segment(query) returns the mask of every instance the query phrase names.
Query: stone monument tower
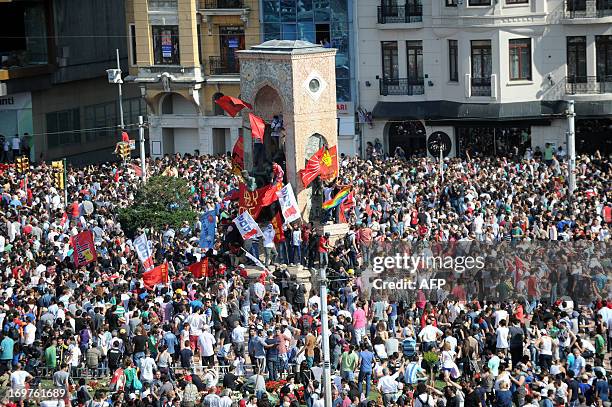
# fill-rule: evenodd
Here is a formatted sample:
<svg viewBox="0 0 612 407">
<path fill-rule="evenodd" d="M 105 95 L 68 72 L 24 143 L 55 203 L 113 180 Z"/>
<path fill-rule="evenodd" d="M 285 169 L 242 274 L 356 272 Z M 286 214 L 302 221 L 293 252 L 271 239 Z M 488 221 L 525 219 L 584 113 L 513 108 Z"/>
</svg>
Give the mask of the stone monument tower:
<svg viewBox="0 0 612 407">
<path fill-rule="evenodd" d="M 282 117 L 284 126 L 284 151 L 286 162 L 286 176 L 296 192 L 299 206 L 305 220 L 309 217 L 312 188 L 304 189 L 297 172 L 305 167 L 307 159 L 320 149 L 323 144 L 331 146 L 337 145 L 335 58 L 336 50 L 301 41 L 272 40 L 239 52 L 241 79 L 241 99 L 251 103 L 255 114 L 270 123 L 274 116 Z M 253 165 L 253 149 L 248 112 L 243 114 L 245 162 L 246 168 L 251 169 Z"/>
</svg>

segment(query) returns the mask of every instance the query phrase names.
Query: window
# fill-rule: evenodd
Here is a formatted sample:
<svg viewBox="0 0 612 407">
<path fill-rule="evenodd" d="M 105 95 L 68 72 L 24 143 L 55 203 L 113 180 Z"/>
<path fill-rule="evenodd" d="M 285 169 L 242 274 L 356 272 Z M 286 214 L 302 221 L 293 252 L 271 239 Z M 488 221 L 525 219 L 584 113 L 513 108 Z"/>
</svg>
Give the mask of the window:
<svg viewBox="0 0 612 407">
<path fill-rule="evenodd" d="M 531 80 L 531 38 L 527 39 L 515 39 L 509 40 L 510 80 Z"/>
<path fill-rule="evenodd" d="M 458 3 L 458 0 L 446 0 L 445 2 L 445 6 L 448 7 L 457 7 Z"/>
<path fill-rule="evenodd" d="M 382 50 L 383 79 L 385 80 L 398 79 L 399 75 L 398 62 L 398 51 L 397 42 L 392 41 L 381 42 Z"/>
<path fill-rule="evenodd" d="M 491 6 L 491 0 L 469 0 L 469 6 Z"/>
<path fill-rule="evenodd" d="M 449 81 L 454 82 L 458 82 L 458 40 L 448 40 L 449 54 Z"/>
<path fill-rule="evenodd" d="M 87 129 L 95 129 L 97 130 L 87 131 L 85 134 L 86 141 L 91 142 L 100 139 L 111 138 L 115 135 L 116 131 L 111 127 L 116 124 L 119 124 L 117 120 L 117 102 L 112 102 L 110 103 L 98 104 L 84 107 L 84 127 Z M 131 123 L 131 122 L 126 119 L 126 123 Z"/>
<path fill-rule="evenodd" d="M 473 40 L 471 43 L 471 73 L 473 78 L 490 78 L 492 69 L 491 48 L 491 40 Z"/>
<path fill-rule="evenodd" d="M 152 26 L 154 61 L 155 65 L 180 65 L 179 50 L 179 31 L 178 26 L 174 25 L 172 26 Z"/>
<path fill-rule="evenodd" d="M 146 121 L 147 109 L 147 105 L 142 97 L 136 97 L 134 98 L 125 99 L 123 102 L 124 119 L 126 124 L 134 124 L 138 123 L 138 116 L 144 116 Z"/>
<path fill-rule="evenodd" d="M 529 0 L 505 0 L 506 4 L 528 4 L 529 2 Z"/>
<path fill-rule="evenodd" d="M 148 7 L 150 10 L 163 9 L 173 8 L 177 8 L 178 4 L 178 0 L 149 0 L 148 3 Z"/>
<path fill-rule="evenodd" d="M 418 84 L 423 83 L 423 54 L 422 41 L 407 41 L 406 45 L 407 47 L 408 69 L 408 79 L 410 84 Z"/>
<path fill-rule="evenodd" d="M 197 24 L 197 29 L 198 49 L 198 60 L 200 65 L 203 65 L 203 58 L 202 45 L 201 26 L 200 24 Z"/>
<path fill-rule="evenodd" d="M 595 36 L 596 48 L 596 62 L 597 82 L 612 82 L 612 36 Z"/>
<path fill-rule="evenodd" d="M 52 148 L 64 145 L 81 143 L 80 122 L 79 108 L 48 113 L 46 115 L 46 124 L 48 136 L 47 139 L 48 148 Z"/>
<path fill-rule="evenodd" d="M 567 37 L 567 81 L 570 83 L 587 83 L 586 53 L 586 36 L 574 36 L 572 37 Z"/>
<path fill-rule="evenodd" d="M 130 57 L 130 63 L 133 67 L 137 65 L 137 58 L 136 37 L 136 28 L 135 24 L 129 24 L 129 29 Z"/>
</svg>

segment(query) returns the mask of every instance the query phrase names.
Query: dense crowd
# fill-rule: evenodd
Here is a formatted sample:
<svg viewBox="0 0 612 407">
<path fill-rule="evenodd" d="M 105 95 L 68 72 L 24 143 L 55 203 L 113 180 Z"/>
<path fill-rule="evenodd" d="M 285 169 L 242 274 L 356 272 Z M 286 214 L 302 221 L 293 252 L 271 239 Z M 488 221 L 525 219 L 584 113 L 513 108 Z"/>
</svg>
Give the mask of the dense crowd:
<svg viewBox="0 0 612 407">
<path fill-rule="evenodd" d="M 198 246 L 201 222 L 147 230 L 156 265 L 168 261 L 170 282 L 146 290 L 133 240 L 136 236 L 126 235 L 118 219 L 118 209 L 131 206 L 141 182 L 132 166 L 116 163 L 67 169 L 68 205 L 53 184 L 51 167 L 41 162 L 24 175 L 5 165 L 0 171 L 0 276 L 0 368 L 5 386 L 4 404 L 33 401 L 22 390 L 38 389 L 38 406 L 158 406 L 267 407 L 272 405 L 322 407 L 321 301 L 316 277 L 310 282 L 296 279 L 296 268 L 328 268 L 333 407 L 366 406 L 575 406 L 610 405 L 609 352 L 612 341 L 612 292 L 609 230 L 612 220 L 611 161 L 598 155 L 578 158 L 576 191 L 568 194 L 564 156 L 533 156 L 519 159 L 478 157 L 445 160 L 443 166 L 427 158 L 388 158 L 372 145 L 369 160 L 341 157 L 339 178 L 333 183 L 316 186 L 327 200 L 345 185 L 352 185 L 353 205 L 342 207 L 350 230 L 334 242 L 315 223 L 297 222 L 285 226 L 280 242 L 266 220 L 261 226 L 265 236 L 244 241 L 230 221 L 237 215 L 237 203 L 224 198 L 240 185 L 227 157 L 176 155 L 149 162 L 149 174 L 186 178 L 192 190 L 190 204 L 199 214 L 216 208 L 220 213 L 215 246 L 204 253 Z M 437 290 L 415 290 L 409 294 L 371 288 L 371 266 L 377 257 L 398 252 L 461 255 L 484 252 L 485 268 L 447 271 L 421 266 L 419 276 L 445 275 L 447 285 Z M 98 255 L 97 261 L 79 269 L 73 266 L 71 238 L 84 229 L 92 230 Z M 187 267 L 206 256 L 214 275 L 196 279 Z M 252 278 L 253 263 L 240 248 L 263 261 L 269 272 Z M 339 207 L 324 213 L 325 219 L 339 219 Z"/>
</svg>

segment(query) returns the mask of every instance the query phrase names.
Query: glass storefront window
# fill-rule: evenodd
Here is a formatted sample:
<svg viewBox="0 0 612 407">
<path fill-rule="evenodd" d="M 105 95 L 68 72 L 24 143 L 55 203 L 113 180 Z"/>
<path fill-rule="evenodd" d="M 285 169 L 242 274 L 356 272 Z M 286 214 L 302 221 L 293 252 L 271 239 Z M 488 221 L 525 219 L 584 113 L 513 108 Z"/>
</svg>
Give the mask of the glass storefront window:
<svg viewBox="0 0 612 407">
<path fill-rule="evenodd" d="M 296 19 L 296 4 L 295 0 L 281 0 L 281 20 L 285 22 L 295 21 Z"/>
<path fill-rule="evenodd" d="M 312 0 L 297 0 L 297 15 L 298 21 L 313 21 L 313 7 Z"/>
<path fill-rule="evenodd" d="M 294 24 L 288 23 L 283 23 L 282 26 L 282 35 L 283 39 L 288 40 L 297 40 L 297 25 L 293 23 Z"/>
<path fill-rule="evenodd" d="M 314 12 L 314 16 L 315 22 L 321 22 L 330 20 L 330 0 L 313 0 Z"/>
<path fill-rule="evenodd" d="M 263 0 L 263 23 L 270 22 L 277 22 L 281 21 L 280 18 L 280 0 Z"/>
<path fill-rule="evenodd" d="M 264 28 L 264 41 L 275 40 L 281 39 L 281 27 L 280 23 L 265 23 L 263 24 Z"/>
<path fill-rule="evenodd" d="M 303 40 L 313 43 L 314 43 L 316 39 L 315 34 L 315 27 L 313 23 L 311 22 L 299 22 L 297 26 L 298 26 L 298 37 Z"/>
</svg>

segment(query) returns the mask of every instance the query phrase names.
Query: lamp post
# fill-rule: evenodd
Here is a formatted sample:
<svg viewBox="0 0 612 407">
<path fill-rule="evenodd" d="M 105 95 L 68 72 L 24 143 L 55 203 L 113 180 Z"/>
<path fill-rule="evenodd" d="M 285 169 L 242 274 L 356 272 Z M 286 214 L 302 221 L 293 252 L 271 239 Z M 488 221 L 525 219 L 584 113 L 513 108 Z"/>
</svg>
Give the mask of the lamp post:
<svg viewBox="0 0 612 407">
<path fill-rule="evenodd" d="M 570 100 L 568 103 L 568 108 L 566 112 L 568 121 L 567 143 L 568 165 L 568 189 L 571 196 L 576 188 L 576 176 L 575 171 L 576 163 L 575 140 L 575 120 L 574 101 Z"/>
<path fill-rule="evenodd" d="M 108 80 L 110 84 L 118 84 L 119 101 L 120 125 L 121 130 L 124 130 L 125 128 L 123 109 L 122 92 L 122 84 L 123 82 L 121 77 L 122 73 L 120 65 L 119 50 L 120 49 L 116 49 L 116 53 L 117 69 L 110 69 L 106 70 L 108 76 Z"/>
</svg>

